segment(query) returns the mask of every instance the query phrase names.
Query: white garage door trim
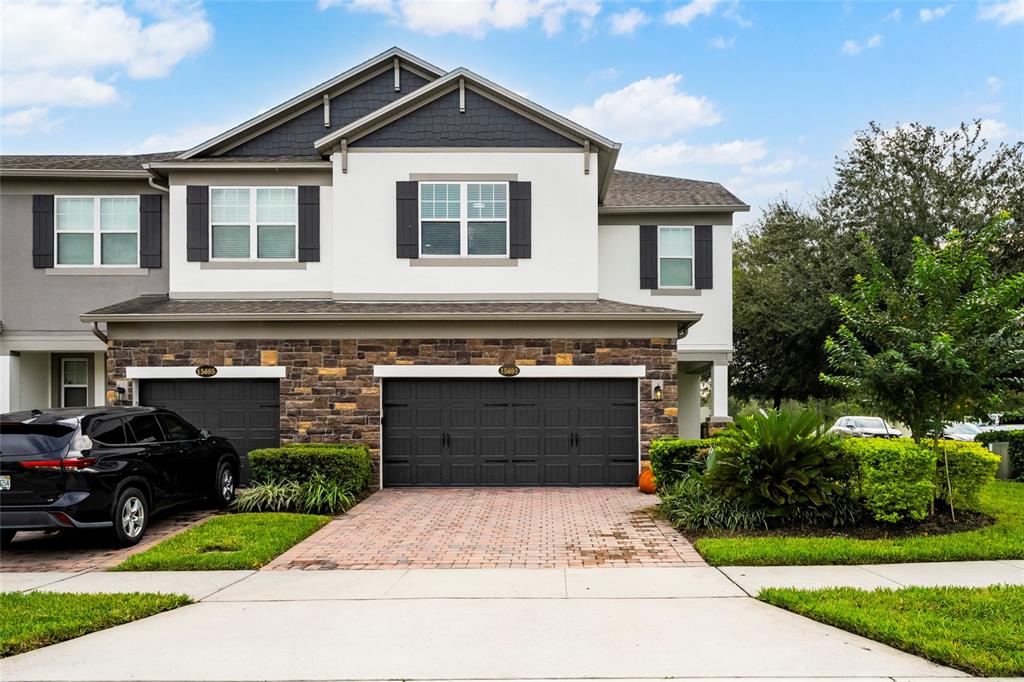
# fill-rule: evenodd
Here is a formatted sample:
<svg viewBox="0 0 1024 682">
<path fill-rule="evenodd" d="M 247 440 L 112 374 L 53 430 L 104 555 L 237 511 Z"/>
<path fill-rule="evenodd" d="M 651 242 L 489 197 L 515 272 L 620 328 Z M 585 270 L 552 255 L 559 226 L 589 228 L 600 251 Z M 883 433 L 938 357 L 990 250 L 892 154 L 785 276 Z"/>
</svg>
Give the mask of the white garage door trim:
<svg viewBox="0 0 1024 682">
<path fill-rule="evenodd" d="M 374 365 L 374 376 L 381 378 L 489 378 L 499 376 L 498 370 L 501 365 Z M 549 366 L 519 365 L 520 372 L 517 377 L 508 379 L 524 378 L 644 378 L 646 374 L 646 365 L 562 366 Z"/>
<path fill-rule="evenodd" d="M 126 370 L 126 378 L 130 380 L 147 379 L 201 379 L 205 380 L 258 378 L 269 379 L 286 377 L 286 368 L 282 366 L 216 366 L 217 372 L 213 377 L 197 377 L 196 372 L 196 366 L 156 367 L 128 366 Z"/>
</svg>

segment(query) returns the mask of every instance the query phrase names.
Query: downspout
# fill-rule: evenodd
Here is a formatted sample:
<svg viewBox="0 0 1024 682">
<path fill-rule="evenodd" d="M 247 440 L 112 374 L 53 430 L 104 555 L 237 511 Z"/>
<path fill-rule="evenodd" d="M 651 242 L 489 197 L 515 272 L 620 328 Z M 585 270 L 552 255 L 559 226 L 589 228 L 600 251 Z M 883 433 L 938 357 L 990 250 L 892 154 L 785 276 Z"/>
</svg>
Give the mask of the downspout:
<svg viewBox="0 0 1024 682">
<path fill-rule="evenodd" d="M 99 327 L 99 323 L 94 321 L 92 324 L 91 333 L 106 345 L 108 342 L 108 337 Z"/>
<path fill-rule="evenodd" d="M 154 180 L 160 176 L 156 172 L 152 170 L 149 163 L 145 163 L 141 166 L 151 175 L 148 179 L 148 184 L 155 189 L 169 194 L 169 188 L 158 184 Z"/>
</svg>

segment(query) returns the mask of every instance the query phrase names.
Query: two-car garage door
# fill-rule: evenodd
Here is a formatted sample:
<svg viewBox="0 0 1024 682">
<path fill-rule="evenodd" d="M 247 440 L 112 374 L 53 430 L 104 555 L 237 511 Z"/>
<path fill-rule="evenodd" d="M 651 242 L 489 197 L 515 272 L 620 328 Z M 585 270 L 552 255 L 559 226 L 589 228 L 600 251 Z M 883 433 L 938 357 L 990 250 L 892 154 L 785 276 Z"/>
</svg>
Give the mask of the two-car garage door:
<svg viewBox="0 0 1024 682">
<path fill-rule="evenodd" d="M 383 482 L 385 486 L 524 486 L 632 485 L 636 483 L 638 454 L 638 398 L 635 379 L 494 379 L 385 379 L 383 386 Z"/>
</svg>

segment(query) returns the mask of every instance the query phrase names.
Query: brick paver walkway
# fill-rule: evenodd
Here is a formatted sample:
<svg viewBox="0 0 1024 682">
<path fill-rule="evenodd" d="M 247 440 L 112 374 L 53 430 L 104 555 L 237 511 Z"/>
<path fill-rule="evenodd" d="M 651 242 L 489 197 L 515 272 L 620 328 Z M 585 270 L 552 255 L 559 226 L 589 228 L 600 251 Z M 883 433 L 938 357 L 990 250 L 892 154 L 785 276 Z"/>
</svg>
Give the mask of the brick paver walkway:
<svg viewBox="0 0 1024 682">
<path fill-rule="evenodd" d="M 475 488 L 471 489 L 389 489 L 378 492 L 269 564 L 267 569 L 501 568 L 666 566 L 706 566 L 689 542 L 663 520 L 651 515 L 657 499 L 631 488 Z"/>
<path fill-rule="evenodd" d="M 182 510 L 156 518 L 149 527 L 143 540 L 136 546 L 124 549 L 114 548 L 105 531 L 43 533 L 39 532 L 18 533 L 12 545 L 0 551 L 0 572 L 72 572 L 107 569 L 121 563 L 130 555 L 142 551 L 215 513 L 210 510 Z"/>
</svg>

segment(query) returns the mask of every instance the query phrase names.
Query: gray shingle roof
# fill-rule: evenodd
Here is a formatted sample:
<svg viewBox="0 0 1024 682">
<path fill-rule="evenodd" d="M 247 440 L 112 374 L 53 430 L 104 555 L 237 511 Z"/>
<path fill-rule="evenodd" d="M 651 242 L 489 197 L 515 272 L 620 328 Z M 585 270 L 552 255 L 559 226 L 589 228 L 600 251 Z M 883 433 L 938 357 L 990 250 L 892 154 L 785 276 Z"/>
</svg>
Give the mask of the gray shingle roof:
<svg viewBox="0 0 1024 682">
<path fill-rule="evenodd" d="M 0 155 L 0 170 L 64 170 L 85 171 L 94 170 L 111 171 L 136 170 L 141 172 L 143 163 L 173 158 L 181 152 L 164 152 L 136 155 Z"/>
<path fill-rule="evenodd" d="M 84 321 L 122 321 L 134 319 L 199 321 L 216 319 L 223 320 L 411 320 L 437 319 L 442 320 L 465 319 L 551 319 L 692 320 L 700 319 L 697 313 L 652 306 L 636 305 L 603 299 L 584 301 L 450 301 L 414 302 L 359 302 L 304 299 L 272 299 L 250 300 L 218 299 L 173 299 L 159 295 L 145 295 L 85 313 L 80 317 Z"/>
<path fill-rule="evenodd" d="M 727 190 L 719 183 L 617 170 L 614 169 L 602 207 L 606 208 L 707 206 L 745 208 L 745 203 Z"/>
</svg>

